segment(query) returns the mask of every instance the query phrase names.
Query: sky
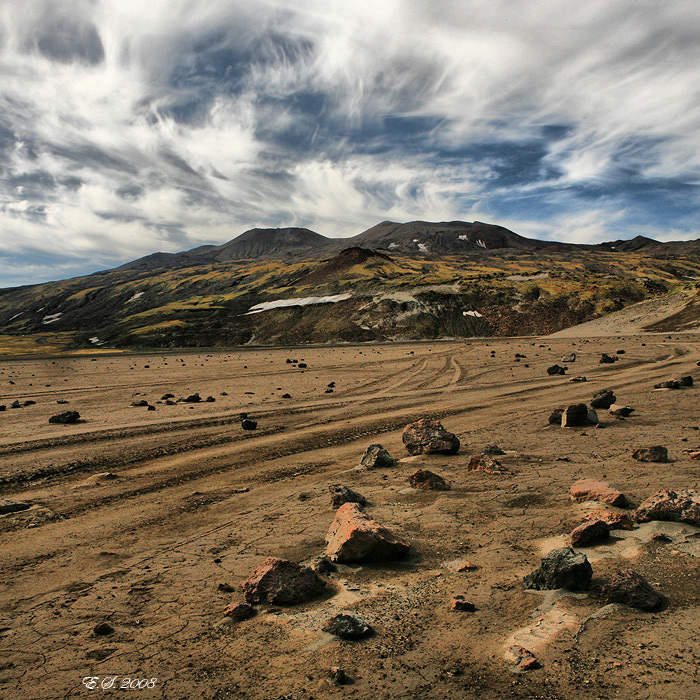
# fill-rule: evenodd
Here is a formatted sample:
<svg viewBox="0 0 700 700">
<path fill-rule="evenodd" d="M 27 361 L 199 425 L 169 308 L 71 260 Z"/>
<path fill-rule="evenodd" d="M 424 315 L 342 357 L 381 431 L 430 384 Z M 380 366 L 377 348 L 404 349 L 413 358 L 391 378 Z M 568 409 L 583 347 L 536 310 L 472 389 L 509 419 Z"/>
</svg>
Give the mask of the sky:
<svg viewBox="0 0 700 700">
<path fill-rule="evenodd" d="M 694 0 L 616 2 L 593 0 L 287 0 L 0 0 L 0 287 L 66 278 L 112 267 L 156 251 L 175 252 L 208 243 L 223 243 L 253 227 L 303 226 L 330 237 L 355 235 L 382 221 L 487 221 L 535 238 L 588 243 L 644 235 L 663 240 L 700 238 L 700 3 Z"/>
</svg>

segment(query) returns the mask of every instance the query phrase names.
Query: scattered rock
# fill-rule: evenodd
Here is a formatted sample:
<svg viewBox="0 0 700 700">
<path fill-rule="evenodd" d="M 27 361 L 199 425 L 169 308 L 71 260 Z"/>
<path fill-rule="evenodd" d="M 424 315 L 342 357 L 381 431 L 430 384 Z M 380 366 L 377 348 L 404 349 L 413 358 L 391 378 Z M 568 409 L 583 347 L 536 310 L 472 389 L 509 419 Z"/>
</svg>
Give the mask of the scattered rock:
<svg viewBox="0 0 700 700">
<path fill-rule="evenodd" d="M 592 578 L 592 568 L 587 558 L 584 554 L 576 552 L 568 546 L 550 551 L 542 560 L 539 569 L 524 577 L 524 584 L 526 588 L 539 590 L 563 588 L 572 591 L 584 591 L 588 589 Z"/>
<path fill-rule="evenodd" d="M 680 388 L 680 383 L 676 380 L 666 380 L 654 385 L 654 389 L 668 389 L 675 390 Z"/>
<path fill-rule="evenodd" d="M 327 574 L 332 573 L 337 571 L 337 567 L 325 556 L 317 556 L 309 563 L 309 567 L 317 573 L 320 574 Z"/>
<path fill-rule="evenodd" d="M 58 404 L 66 404 L 70 403 L 66 400 L 64 399 L 60 399 L 55 402 Z"/>
<path fill-rule="evenodd" d="M 0 514 L 5 514 L 22 511 L 29 509 L 32 503 L 30 503 L 19 501 L 9 498 L 0 498 Z"/>
<path fill-rule="evenodd" d="M 268 557 L 261 564 L 242 585 L 244 592 L 245 601 L 249 603 L 257 603 L 266 602 L 273 605 L 293 605 L 306 602 L 319 597 L 324 593 L 326 584 L 313 570 L 290 561 L 275 557 Z"/>
<path fill-rule="evenodd" d="M 547 374 L 551 376 L 561 375 L 565 375 L 567 368 L 556 364 L 547 368 Z"/>
<path fill-rule="evenodd" d="M 577 357 L 576 353 L 572 353 L 568 355 L 564 357 L 560 360 L 564 363 L 571 363 L 575 362 Z"/>
<path fill-rule="evenodd" d="M 243 419 L 241 423 L 241 425 L 242 429 L 247 430 L 255 430 L 257 427 L 257 421 L 252 420 L 248 419 Z"/>
<path fill-rule="evenodd" d="M 328 532 L 326 554 L 333 562 L 338 562 L 372 560 L 377 561 L 397 559 L 406 556 L 410 548 L 409 544 L 386 528 L 382 526 L 368 516 L 357 503 L 346 503 L 339 508 Z"/>
<path fill-rule="evenodd" d="M 506 651 L 505 657 L 506 661 L 517 667 L 518 671 L 526 671 L 538 669 L 542 666 L 537 660 L 533 653 L 519 645 L 511 645 Z"/>
<path fill-rule="evenodd" d="M 489 474 L 512 475 L 512 473 L 497 460 L 489 455 L 484 454 L 472 456 L 466 468 L 470 471 L 476 470 L 483 471 Z"/>
<path fill-rule="evenodd" d="M 569 492 L 574 501 L 581 502 L 593 500 L 602 502 L 612 506 L 621 507 L 627 506 L 627 500 L 623 493 L 616 489 L 606 482 L 584 478 L 576 481 L 570 488 Z"/>
<path fill-rule="evenodd" d="M 422 469 L 419 469 L 409 476 L 409 482 L 413 487 L 428 490 L 449 490 L 450 488 L 449 484 L 439 475 L 431 471 Z"/>
<path fill-rule="evenodd" d="M 563 408 L 559 408 L 553 410 L 549 417 L 548 423 L 551 425 L 557 425 L 561 426 L 564 410 Z"/>
<path fill-rule="evenodd" d="M 161 398 L 161 400 L 166 401 L 169 399 L 171 399 L 175 398 L 175 395 L 171 393 L 165 393 Z"/>
<path fill-rule="evenodd" d="M 303 368 L 301 369 L 307 368 L 307 364 L 302 362 L 299 362 L 297 365 L 298 368 Z"/>
<path fill-rule="evenodd" d="M 353 683 L 353 679 L 349 676 L 347 674 L 344 670 L 339 667 L 334 666 L 330 668 L 330 678 L 331 682 L 337 685 L 348 685 Z"/>
<path fill-rule="evenodd" d="M 633 458 L 639 461 L 646 462 L 650 462 L 663 463 L 668 462 L 668 452 L 666 447 L 658 445 L 656 446 L 635 449 L 633 453 Z"/>
<path fill-rule="evenodd" d="M 359 616 L 353 613 L 339 613 L 328 620 L 324 625 L 322 629 L 324 631 L 346 640 L 355 640 L 372 635 L 374 631 L 371 626 L 367 623 Z"/>
<path fill-rule="evenodd" d="M 201 397 L 198 393 L 194 393 L 183 399 L 181 399 L 182 402 L 187 403 L 198 403 L 202 401 Z"/>
<path fill-rule="evenodd" d="M 570 383 L 579 383 L 586 382 L 587 378 L 584 376 L 576 376 L 569 379 Z"/>
<path fill-rule="evenodd" d="M 212 396 L 207 396 L 205 400 L 205 402 L 210 403 L 214 402 L 217 400 Z"/>
<path fill-rule="evenodd" d="M 139 401 L 135 401 L 130 404 L 131 407 L 147 407 L 149 404 L 147 400 L 137 400 Z"/>
<path fill-rule="evenodd" d="M 291 399 L 292 397 L 292 395 L 288 393 L 285 393 L 281 395 L 281 398 L 286 399 Z"/>
<path fill-rule="evenodd" d="M 383 448 L 381 444 L 370 444 L 366 449 L 361 459 L 360 466 L 366 469 L 371 469 L 392 467 L 396 464 L 396 460 Z"/>
<path fill-rule="evenodd" d="M 610 532 L 610 528 L 608 524 L 602 520 L 590 520 L 580 525 L 573 530 L 570 536 L 570 540 L 572 547 L 583 547 L 593 545 L 605 540 L 609 539 Z"/>
<path fill-rule="evenodd" d="M 153 405 L 148 405 L 147 407 L 147 411 L 156 411 L 156 407 Z"/>
<path fill-rule="evenodd" d="M 615 394 L 609 388 L 596 393 L 591 401 L 591 407 L 594 408 L 608 409 L 616 400 Z"/>
<path fill-rule="evenodd" d="M 692 376 L 688 375 L 679 378 L 678 382 L 679 386 L 684 387 L 688 387 L 693 386 L 693 380 Z"/>
<path fill-rule="evenodd" d="M 227 583 L 220 583 L 217 587 L 219 591 L 227 593 L 234 592 L 234 587 Z"/>
<path fill-rule="evenodd" d="M 606 353 L 602 353 L 602 355 L 599 361 L 599 364 L 608 364 L 615 363 L 619 358 L 615 356 L 611 356 Z"/>
<path fill-rule="evenodd" d="M 229 605 L 224 609 L 223 614 L 225 617 L 229 617 L 239 621 L 244 621 L 250 619 L 258 613 L 253 606 L 244 602 L 237 602 Z"/>
<path fill-rule="evenodd" d="M 631 407 L 614 403 L 609 406 L 609 413 L 614 416 L 620 418 L 625 418 L 629 416 L 635 409 Z"/>
<path fill-rule="evenodd" d="M 584 516 L 584 521 L 590 521 L 601 520 L 608 524 L 610 530 L 620 529 L 623 530 L 634 530 L 634 525 L 632 519 L 628 514 L 604 509 L 595 509 Z"/>
<path fill-rule="evenodd" d="M 454 612 L 476 612 L 476 607 L 473 603 L 468 601 L 464 595 L 458 594 L 452 597 L 450 601 L 450 610 Z"/>
<path fill-rule="evenodd" d="M 113 634 L 115 630 L 108 622 L 103 622 L 97 624 L 93 629 L 93 634 L 97 636 L 105 636 Z"/>
<path fill-rule="evenodd" d="M 661 490 L 648 498 L 638 507 L 635 514 L 638 522 L 645 522 L 654 520 L 682 522 L 700 526 L 700 492 L 688 490 Z"/>
<path fill-rule="evenodd" d="M 422 419 L 405 426 L 402 436 L 403 442 L 409 454 L 414 455 L 435 453 L 452 455 L 458 452 L 460 445 L 460 441 L 454 434 L 447 431 L 438 420 Z"/>
<path fill-rule="evenodd" d="M 663 605 L 664 599 L 639 573 L 629 569 L 621 569 L 614 573 L 610 581 L 602 587 L 601 594 L 603 599 L 609 603 L 620 603 L 647 611 L 657 610 Z"/>
<path fill-rule="evenodd" d="M 569 405 L 562 414 L 561 427 L 579 427 L 598 424 L 597 414 L 593 410 L 589 410 L 585 403 Z"/>
<path fill-rule="evenodd" d="M 352 502 L 357 503 L 361 506 L 366 506 L 366 500 L 364 496 L 346 486 L 336 484 L 329 487 L 332 505 L 337 508 L 346 503 Z"/>
<path fill-rule="evenodd" d="M 487 444 L 482 451 L 482 454 L 494 456 L 500 456 L 505 454 L 505 451 L 495 444 Z"/>
<path fill-rule="evenodd" d="M 58 424 L 73 424 L 77 422 L 80 418 L 80 414 L 76 411 L 68 411 L 55 415 L 49 418 L 49 423 Z"/>
</svg>

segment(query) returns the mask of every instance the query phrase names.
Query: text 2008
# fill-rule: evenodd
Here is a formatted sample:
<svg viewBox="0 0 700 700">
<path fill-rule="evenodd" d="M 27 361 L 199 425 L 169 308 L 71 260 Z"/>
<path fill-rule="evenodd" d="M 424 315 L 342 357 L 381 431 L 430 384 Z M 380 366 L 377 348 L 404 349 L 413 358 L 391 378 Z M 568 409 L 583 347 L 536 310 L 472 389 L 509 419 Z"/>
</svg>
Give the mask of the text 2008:
<svg viewBox="0 0 700 700">
<path fill-rule="evenodd" d="M 86 677 L 82 679 L 82 683 L 90 690 L 96 689 L 107 690 L 138 690 L 151 689 L 155 688 L 157 682 L 157 678 L 143 679 L 127 677 L 111 676 L 102 677 L 96 676 L 94 677 Z"/>
</svg>

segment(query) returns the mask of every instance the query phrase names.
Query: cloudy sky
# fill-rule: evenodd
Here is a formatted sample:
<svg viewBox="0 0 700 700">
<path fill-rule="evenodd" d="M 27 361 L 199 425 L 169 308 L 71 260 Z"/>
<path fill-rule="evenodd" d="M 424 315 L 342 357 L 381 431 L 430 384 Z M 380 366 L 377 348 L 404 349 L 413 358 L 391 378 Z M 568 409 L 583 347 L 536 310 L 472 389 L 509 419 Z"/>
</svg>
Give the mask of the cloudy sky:
<svg viewBox="0 0 700 700">
<path fill-rule="evenodd" d="M 695 0 L 615 2 L 608 0 L 287 0 L 0 0 L 0 287 L 63 278 L 110 267 L 158 250 L 174 252 L 205 243 L 222 243 L 255 226 L 305 226 L 328 236 L 351 236 L 383 220 L 481 220 L 504 225 L 526 236 L 590 243 L 641 234 L 665 240 L 700 237 L 700 4 Z"/>
</svg>

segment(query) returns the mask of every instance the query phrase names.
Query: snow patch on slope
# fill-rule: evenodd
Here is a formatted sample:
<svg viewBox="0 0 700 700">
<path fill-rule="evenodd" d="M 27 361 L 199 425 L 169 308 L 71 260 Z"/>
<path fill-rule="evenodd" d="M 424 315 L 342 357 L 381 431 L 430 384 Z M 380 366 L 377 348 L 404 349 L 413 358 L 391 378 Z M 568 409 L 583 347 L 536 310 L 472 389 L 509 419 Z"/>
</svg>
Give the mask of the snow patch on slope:
<svg viewBox="0 0 700 700">
<path fill-rule="evenodd" d="M 318 304 L 335 303 L 345 300 L 350 299 L 352 295 L 348 292 L 343 294 L 333 295 L 321 297 L 310 297 L 286 299 L 264 302 L 253 306 L 245 315 L 250 315 L 276 308 L 313 305 Z"/>
</svg>

